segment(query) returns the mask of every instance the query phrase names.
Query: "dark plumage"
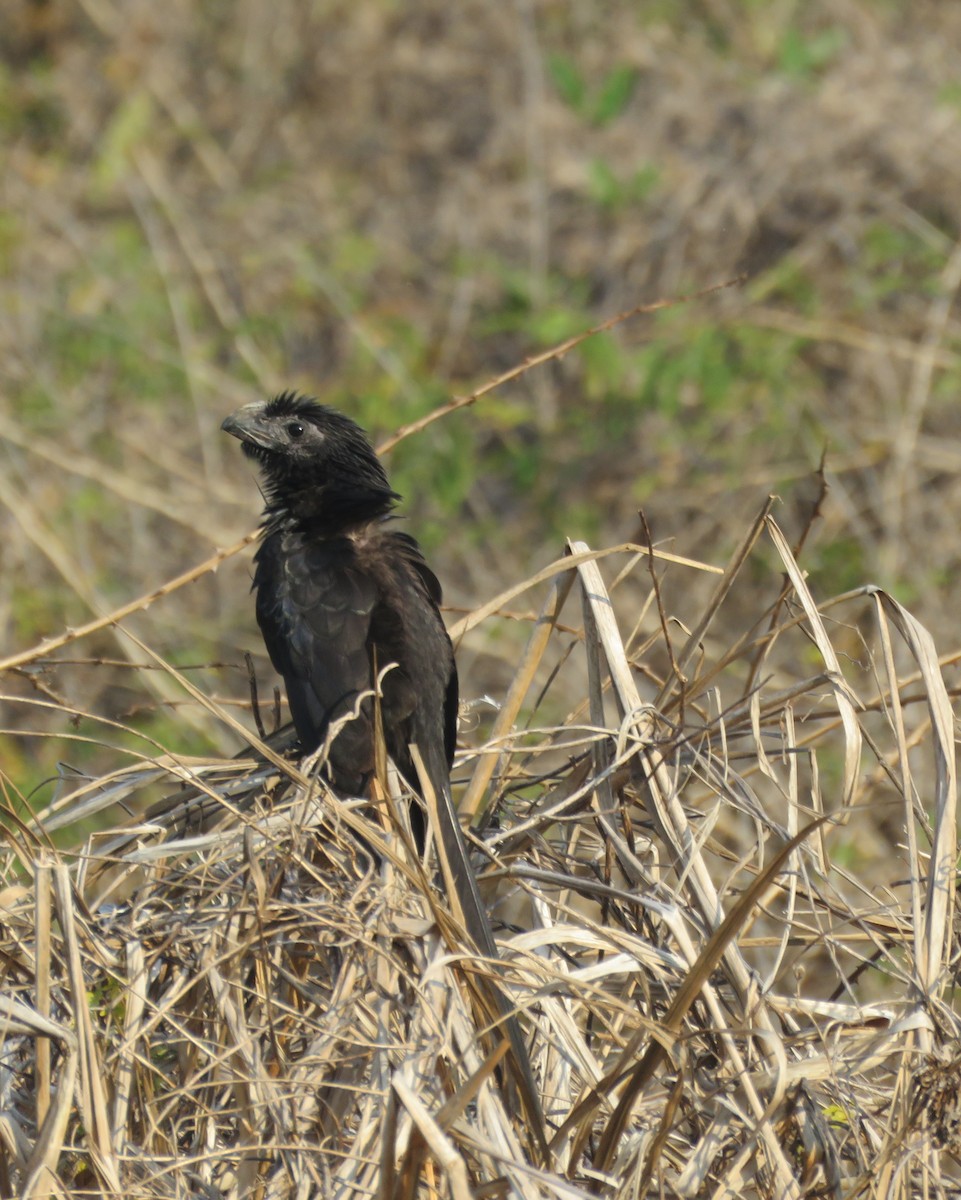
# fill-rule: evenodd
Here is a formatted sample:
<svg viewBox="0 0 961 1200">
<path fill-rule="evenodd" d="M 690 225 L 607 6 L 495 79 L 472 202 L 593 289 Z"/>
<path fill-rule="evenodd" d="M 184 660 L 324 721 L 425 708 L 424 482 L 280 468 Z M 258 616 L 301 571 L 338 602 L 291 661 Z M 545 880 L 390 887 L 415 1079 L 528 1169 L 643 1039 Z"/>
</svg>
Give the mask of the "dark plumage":
<svg viewBox="0 0 961 1200">
<path fill-rule="evenodd" d="M 305 753 L 321 746 L 333 723 L 347 717 L 330 745 L 328 761 L 334 785 L 352 794 L 362 793 L 373 771 L 375 707 L 371 699 L 358 699 L 383 671 L 380 708 L 387 751 L 412 788 L 422 791 L 410 746 L 418 747 L 434 797 L 445 870 L 468 932 L 484 955 L 497 959 L 497 947 L 469 860 L 451 795 L 449 773 L 454 750 L 458 687 L 452 647 L 438 609 L 442 591 L 413 537 L 393 529 L 389 515 L 398 499 L 364 431 L 349 418 L 312 400 L 286 392 L 265 404 L 249 404 L 223 421 L 222 429 L 242 440 L 244 452 L 261 466 L 266 507 L 254 581 L 257 617 L 274 668 L 284 677 L 291 713 Z M 544 1147 L 543 1122 L 524 1042 L 504 994 L 492 985 L 491 996 L 512 1043 L 520 1090 L 540 1145 Z M 412 810 L 412 827 L 422 849 L 424 842 L 420 809 Z"/>
<path fill-rule="evenodd" d="M 226 419 L 222 428 L 242 440 L 244 452 L 262 467 L 266 502 L 263 539 L 255 558 L 256 614 L 272 663 L 285 682 L 292 716 L 305 754 L 321 745 L 332 723 L 353 714 L 361 694 L 372 689 L 376 673 L 391 665 L 382 682 L 381 713 L 387 751 L 410 785 L 419 792 L 420 784 L 408 746 L 417 744 L 436 789 L 447 778 L 455 746 L 458 688 L 452 648 L 438 609 L 442 590 L 412 537 L 393 528 L 389 515 L 399 497 L 391 489 L 383 468 L 363 430 L 343 414 L 287 392 L 268 403 L 249 405 Z M 351 794 L 363 793 L 374 766 L 374 703 L 368 696 L 333 739 L 328 759 L 334 785 Z M 422 833 L 423 823 L 415 816 L 415 833 Z"/>
</svg>

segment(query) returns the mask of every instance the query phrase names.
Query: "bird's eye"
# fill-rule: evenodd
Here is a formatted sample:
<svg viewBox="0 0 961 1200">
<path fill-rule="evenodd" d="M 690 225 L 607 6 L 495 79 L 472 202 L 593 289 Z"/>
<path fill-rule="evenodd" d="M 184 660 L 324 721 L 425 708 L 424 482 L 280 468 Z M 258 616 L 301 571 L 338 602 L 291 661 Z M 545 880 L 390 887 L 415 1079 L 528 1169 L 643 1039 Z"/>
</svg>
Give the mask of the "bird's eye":
<svg viewBox="0 0 961 1200">
<path fill-rule="evenodd" d="M 296 439 L 301 437 L 304 432 L 304 426 L 301 422 L 293 421 L 285 426 L 290 437 Z"/>
</svg>

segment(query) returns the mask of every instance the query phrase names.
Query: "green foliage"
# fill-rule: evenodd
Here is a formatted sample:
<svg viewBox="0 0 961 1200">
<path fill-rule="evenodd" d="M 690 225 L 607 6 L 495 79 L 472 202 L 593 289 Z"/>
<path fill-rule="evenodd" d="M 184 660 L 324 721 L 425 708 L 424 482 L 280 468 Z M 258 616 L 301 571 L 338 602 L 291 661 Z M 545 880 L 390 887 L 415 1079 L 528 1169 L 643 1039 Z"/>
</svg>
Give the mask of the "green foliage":
<svg viewBox="0 0 961 1200">
<path fill-rule="evenodd" d="M 210 752 L 209 740 L 183 719 L 179 709 L 159 705 L 147 714 L 136 713 L 131 715 L 136 719 L 136 726 L 127 734 L 118 734 L 118 741 L 132 751 L 148 754 L 156 753 L 156 747 L 175 749 L 178 754 L 200 756 Z"/>
<path fill-rule="evenodd" d="M 618 117 L 625 111 L 633 93 L 636 84 L 637 74 L 634 68 L 629 66 L 621 66 L 615 68 L 603 79 L 590 112 L 590 118 L 593 124 L 600 126 L 604 125 Z"/>
<path fill-rule="evenodd" d="M 792 254 L 787 254 L 757 277 L 748 281 L 745 290 L 749 299 L 756 303 L 772 300 L 787 305 L 808 316 L 814 315 L 820 309 L 820 297 L 818 284 L 807 267 Z"/>
<path fill-rule="evenodd" d="M 939 288 L 939 278 L 944 262 L 942 250 L 914 229 L 879 219 L 865 228 L 862 237 L 858 262 L 848 271 L 855 303 L 861 309 L 874 309 L 907 289 L 926 295 L 934 295 Z"/>
<path fill-rule="evenodd" d="M 949 107 L 961 110 L 961 82 L 952 82 L 941 87 L 938 92 L 938 102 Z"/>
<path fill-rule="evenodd" d="M 842 871 L 855 873 L 864 867 L 864 857 L 860 850 L 857 839 L 849 837 L 838 838 L 832 843 L 831 854 L 832 866 Z"/>
<path fill-rule="evenodd" d="M 584 372 L 584 395 L 587 400 L 600 401 L 624 388 L 629 379 L 631 365 L 629 357 L 612 333 L 600 333 L 588 339 L 578 349 Z"/>
<path fill-rule="evenodd" d="M 550 55 L 547 61 L 548 71 L 558 93 L 568 106 L 579 113 L 583 111 L 587 97 L 587 89 L 585 81 L 572 59 L 564 55 L 555 53 Z"/>
<path fill-rule="evenodd" d="M 596 544 L 603 535 L 602 526 L 604 514 L 600 510 L 596 504 L 585 498 L 572 499 L 568 498 L 565 506 L 566 518 L 566 526 L 569 534 L 585 540 L 592 544 Z"/>
<path fill-rule="evenodd" d="M 747 324 L 687 326 L 671 337 L 671 326 L 681 321 L 669 313 L 660 323 L 664 333 L 640 352 L 645 376 L 640 393 L 643 404 L 680 423 L 683 417 L 683 436 L 717 430 L 717 417 L 732 417 L 748 408 L 764 421 L 762 428 L 748 426 L 748 437 L 768 437 L 772 432 L 789 433 L 793 420 L 785 424 L 779 407 L 772 399 L 782 393 L 792 376 L 797 384 L 808 374 L 798 350 L 804 345 L 802 339 Z"/>
<path fill-rule="evenodd" d="M 607 162 L 595 158 L 590 163 L 588 183 L 590 196 L 600 207 L 617 212 L 633 205 L 643 203 L 659 186 L 661 179 L 659 170 L 650 164 L 632 172 L 627 178 L 621 178 Z"/>
<path fill-rule="evenodd" d="M 164 401 L 183 392 L 185 375 L 179 355 L 171 351 L 176 343 L 166 291 L 139 225 L 130 220 L 113 222 L 85 261 L 65 280 L 63 303 L 46 314 L 43 338 L 49 366 L 62 387 L 88 387 L 96 378 L 110 379 L 110 392 L 142 402 Z M 26 404 L 26 414 L 35 416 L 41 424 L 46 413 L 57 417 L 56 408 L 38 387 Z"/>
<path fill-rule="evenodd" d="M 102 487 L 90 480 L 80 482 L 64 499 L 63 519 L 65 523 L 69 520 L 83 522 L 98 522 L 104 515 L 105 506 L 110 502 Z"/>
<path fill-rule="evenodd" d="M 604 76 L 595 87 L 590 86 L 574 59 L 564 54 L 554 53 L 547 58 L 548 72 L 559 95 L 571 109 L 591 125 L 601 127 L 616 119 L 626 110 L 634 91 L 637 81 L 637 70 L 631 66 L 623 65 L 614 68 Z"/>
<path fill-rule="evenodd" d="M 345 230 L 330 249 L 330 258 L 326 269 L 336 280 L 339 287 L 344 288 L 354 297 L 365 296 L 379 264 L 380 249 L 374 239 L 358 231 Z M 305 250 L 305 254 L 311 254 L 310 250 Z"/>
<path fill-rule="evenodd" d="M 40 591 L 24 583 L 16 576 L 10 588 L 10 611 L 17 644 L 27 646 L 42 639 L 53 635 L 70 622 L 82 620 L 87 614 L 79 601 L 64 592 L 62 588 Z"/>
<path fill-rule="evenodd" d="M 864 548 L 858 539 L 851 537 L 837 537 L 827 542 L 816 542 L 807 549 L 805 556 L 805 564 L 808 569 L 811 585 L 817 595 L 825 595 L 842 593 L 862 585 L 869 578 Z"/>
<path fill-rule="evenodd" d="M 779 67 L 786 74 L 800 80 L 809 80 L 832 63 L 842 51 L 847 43 L 847 34 L 839 27 L 831 27 L 811 35 L 806 35 L 793 26 L 784 32 L 779 51 Z"/>
<path fill-rule="evenodd" d="M 733 354 L 735 347 L 726 331 L 712 327 L 688 330 L 682 344 L 656 342 L 651 344 L 644 354 L 646 370 L 640 398 L 645 406 L 655 408 L 672 419 L 678 419 L 685 410 L 696 408 L 709 411 L 723 405 L 731 387 L 736 368 Z"/>
<path fill-rule="evenodd" d="M 569 455 L 572 469 L 592 455 L 610 455 L 622 446 L 629 454 L 642 443 L 653 462 L 691 458 L 692 485 L 702 473 L 716 481 L 719 473 L 736 487 L 752 445 L 766 456 L 796 462 L 799 409 L 784 399 L 817 387 L 816 375 L 804 358 L 804 339 L 742 322 L 719 324 L 715 319 L 698 321 L 690 308 L 681 308 L 659 314 L 643 345 L 631 345 L 620 330 L 591 337 L 548 369 L 573 374 L 577 381 L 559 408 L 550 433 L 550 466 L 547 462 L 544 437 L 532 430 L 523 399 L 485 401 L 486 428 L 495 434 L 486 461 L 500 482 L 508 482 L 528 515 L 536 513 L 543 527 L 559 535 L 577 530 L 591 537 L 603 518 L 582 487 L 571 488 L 564 465 Z M 503 269 L 504 297 L 482 324 L 485 336 L 516 331 L 526 345 L 551 346 L 585 329 L 594 319 L 582 280 L 550 279 L 547 298 L 539 307 L 532 301 L 524 273 Z M 663 488 L 657 469 L 631 468 L 639 499 Z M 793 277 L 786 273 L 781 286 L 799 290 L 808 283 L 800 270 Z"/>
<path fill-rule="evenodd" d="M 566 354 L 562 362 L 543 368 L 575 379 L 574 387 L 564 384 L 565 397 L 550 431 L 548 456 L 545 437 L 532 426 L 529 405 L 514 388 L 484 402 L 485 427 L 492 436 L 484 464 L 474 456 L 473 461 L 515 491 L 526 515 L 536 515 L 542 529 L 559 536 L 578 530 L 587 537 L 600 528 L 603 516 L 582 486 L 571 488 L 565 461 L 575 473 L 591 455 L 616 456 L 621 447 L 629 454 L 642 444 L 653 463 L 689 459 L 692 485 L 703 475 L 715 482 L 719 475 L 737 485 L 753 445 L 768 459 L 796 462 L 798 423 L 808 421 L 795 397 L 818 386 L 816 375 L 805 359 L 805 339 L 753 325 L 748 321 L 720 324 L 715 318 L 699 320 L 695 310 L 682 306 L 656 315 L 641 345 L 632 344 L 620 330 L 591 337 Z M 516 333 L 522 346 L 547 348 L 585 330 L 597 319 L 583 280 L 554 276 L 548 282 L 548 296 L 538 304 L 531 295 L 528 274 L 504 265 L 499 271 L 503 292 L 498 303 L 477 322 L 484 337 Z M 796 268 L 769 282 L 769 288 L 806 295 L 812 308 L 818 296 L 803 270 Z M 639 463 L 629 469 L 639 499 L 664 489 L 658 470 Z"/>
</svg>

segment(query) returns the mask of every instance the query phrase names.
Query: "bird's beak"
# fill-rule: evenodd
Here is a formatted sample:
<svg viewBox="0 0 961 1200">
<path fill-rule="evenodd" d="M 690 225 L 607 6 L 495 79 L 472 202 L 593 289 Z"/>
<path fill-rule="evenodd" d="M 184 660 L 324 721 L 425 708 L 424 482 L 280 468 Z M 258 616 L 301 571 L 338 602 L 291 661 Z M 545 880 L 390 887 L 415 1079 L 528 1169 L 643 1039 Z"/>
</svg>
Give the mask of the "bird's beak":
<svg viewBox="0 0 961 1200">
<path fill-rule="evenodd" d="M 251 403 L 231 414 L 222 422 L 221 430 L 236 437 L 245 444 L 271 450 L 272 440 L 263 422 L 264 405 L 259 403 Z"/>
</svg>

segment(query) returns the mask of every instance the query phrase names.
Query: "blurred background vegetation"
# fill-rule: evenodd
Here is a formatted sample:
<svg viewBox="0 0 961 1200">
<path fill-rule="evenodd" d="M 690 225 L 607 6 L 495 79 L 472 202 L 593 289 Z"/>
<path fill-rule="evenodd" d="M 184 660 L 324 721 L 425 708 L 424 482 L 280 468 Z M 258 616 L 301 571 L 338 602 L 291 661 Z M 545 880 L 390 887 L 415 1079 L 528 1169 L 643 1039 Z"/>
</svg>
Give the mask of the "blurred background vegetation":
<svg viewBox="0 0 961 1200">
<path fill-rule="evenodd" d="M 769 491 L 782 497 L 777 519 L 797 538 L 817 502 L 822 453 L 829 490 L 803 554 L 819 598 L 871 581 L 891 588 L 933 631 L 943 651 L 954 649 L 961 553 L 961 330 L 956 299 L 961 277 L 961 6 L 928 0 L 462 0 L 207 0 L 17 0 L 0 30 L 0 629 L 7 654 L 150 590 L 253 528 L 260 505 L 251 471 L 218 424 L 237 405 L 294 386 L 346 410 L 379 437 L 609 314 L 746 274 L 744 286 L 621 325 L 400 445 L 387 464 L 454 607 L 474 607 L 559 555 L 566 535 L 599 543 L 637 538 L 639 507 L 664 547 L 721 565 Z M 239 742 L 179 692 L 120 631 L 107 631 L 59 654 L 57 664 L 4 675 L 0 767 L 22 794 L 127 751 L 152 752 L 127 726 L 183 753 L 233 752 Z M 264 692 L 272 686 L 253 619 L 248 552 L 130 620 L 129 628 L 220 699 L 248 700 L 244 649 L 255 654 Z M 507 624 L 465 643 L 460 660 L 468 700 L 509 679 L 522 631 Z M 693 620 L 696 588 L 688 573 L 666 600 L 682 620 Z"/>
</svg>

